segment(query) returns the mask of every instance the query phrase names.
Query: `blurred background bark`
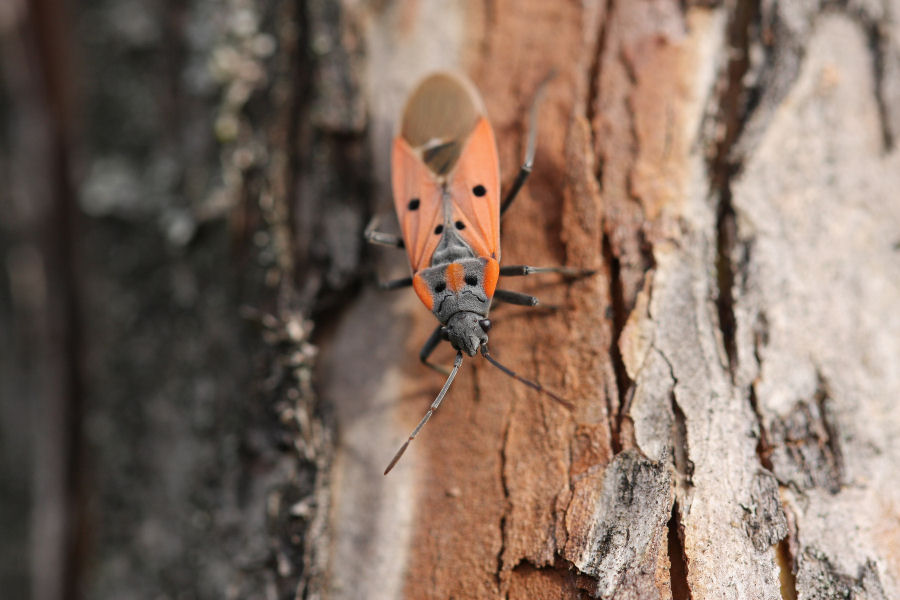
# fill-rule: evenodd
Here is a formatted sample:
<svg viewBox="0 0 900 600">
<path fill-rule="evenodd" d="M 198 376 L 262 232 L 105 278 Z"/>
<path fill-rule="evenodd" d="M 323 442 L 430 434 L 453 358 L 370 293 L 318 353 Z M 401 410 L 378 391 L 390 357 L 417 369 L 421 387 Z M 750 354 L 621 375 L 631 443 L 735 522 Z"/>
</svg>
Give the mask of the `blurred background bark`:
<svg viewBox="0 0 900 600">
<path fill-rule="evenodd" d="M 192 0 L 188 3 L 89 0 L 79 3 L 13 0 L 0 4 L 0 521 L 0 588 L 8 598 L 891 598 L 900 596 L 900 416 L 894 405 L 900 393 L 900 152 L 900 1 L 888 0 L 832 2 L 466 1 Z M 505 186 L 519 167 L 528 105 L 540 79 L 557 69 L 542 110 L 535 173 L 503 225 L 504 263 L 596 267 L 592 279 L 505 282 L 563 310 L 497 309 L 491 349 L 507 364 L 559 392 L 576 405 L 571 413 L 474 359 L 468 361 L 440 411 L 387 479 L 380 472 L 443 382 L 414 359 L 433 321 L 410 293 L 379 294 L 371 280 L 406 273 L 403 254 L 363 248 L 361 232 L 370 215 L 390 211 L 388 147 L 404 96 L 421 76 L 440 67 L 464 70 L 482 91 L 498 140 Z"/>
</svg>

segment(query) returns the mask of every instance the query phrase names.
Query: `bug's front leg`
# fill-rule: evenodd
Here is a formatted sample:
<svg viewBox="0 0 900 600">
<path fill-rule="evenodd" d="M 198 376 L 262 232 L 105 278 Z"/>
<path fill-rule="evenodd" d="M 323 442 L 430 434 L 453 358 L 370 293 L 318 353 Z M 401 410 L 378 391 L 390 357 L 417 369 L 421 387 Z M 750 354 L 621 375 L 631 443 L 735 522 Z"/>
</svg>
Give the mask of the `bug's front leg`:
<svg viewBox="0 0 900 600">
<path fill-rule="evenodd" d="M 380 221 L 380 215 L 375 215 L 371 219 L 364 232 L 365 239 L 370 243 L 376 245 L 380 245 L 399 248 L 404 248 L 405 244 L 402 238 L 396 235 L 381 232 L 376 230 Z"/>
<path fill-rule="evenodd" d="M 428 359 L 433 352 L 443 339 L 442 331 L 444 325 L 438 325 L 426 341 L 421 350 L 419 356 L 421 362 L 432 369 L 446 376 L 450 374 L 450 370 L 430 362 Z"/>
</svg>

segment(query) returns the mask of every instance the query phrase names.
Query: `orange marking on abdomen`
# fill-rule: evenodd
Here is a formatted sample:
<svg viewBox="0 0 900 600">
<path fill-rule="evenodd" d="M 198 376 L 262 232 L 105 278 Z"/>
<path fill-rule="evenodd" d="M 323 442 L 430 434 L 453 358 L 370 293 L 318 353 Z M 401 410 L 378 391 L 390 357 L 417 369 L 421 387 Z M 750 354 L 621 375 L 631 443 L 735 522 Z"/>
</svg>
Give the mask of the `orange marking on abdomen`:
<svg viewBox="0 0 900 600">
<path fill-rule="evenodd" d="M 447 287 L 454 292 L 459 292 L 462 288 L 464 286 L 465 272 L 463 265 L 456 263 L 450 263 L 445 270 L 445 278 Z"/>
</svg>

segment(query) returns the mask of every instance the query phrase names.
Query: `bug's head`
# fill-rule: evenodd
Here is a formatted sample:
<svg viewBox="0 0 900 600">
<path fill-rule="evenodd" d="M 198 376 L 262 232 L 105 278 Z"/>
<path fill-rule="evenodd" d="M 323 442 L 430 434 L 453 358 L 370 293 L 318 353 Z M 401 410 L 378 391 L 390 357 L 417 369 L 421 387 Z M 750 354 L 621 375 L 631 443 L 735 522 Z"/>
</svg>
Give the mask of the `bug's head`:
<svg viewBox="0 0 900 600">
<path fill-rule="evenodd" d="M 491 327 L 491 321 L 483 316 L 473 312 L 458 312 L 450 318 L 446 326 L 442 327 L 442 334 L 445 340 L 449 341 L 454 348 L 471 356 L 475 355 L 481 346 L 486 345 L 488 341 L 488 332 Z"/>
</svg>

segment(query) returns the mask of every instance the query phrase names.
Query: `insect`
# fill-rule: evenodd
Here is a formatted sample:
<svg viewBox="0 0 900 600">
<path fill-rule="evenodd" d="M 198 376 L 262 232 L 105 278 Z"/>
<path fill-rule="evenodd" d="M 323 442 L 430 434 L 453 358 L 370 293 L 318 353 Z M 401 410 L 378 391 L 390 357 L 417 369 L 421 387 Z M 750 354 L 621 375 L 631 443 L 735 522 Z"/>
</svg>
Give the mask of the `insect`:
<svg viewBox="0 0 900 600">
<path fill-rule="evenodd" d="M 488 348 L 489 310 L 495 301 L 535 307 L 539 300 L 527 294 L 496 288 L 500 277 L 552 272 L 574 277 L 592 274 L 590 270 L 562 267 L 500 266 L 500 221 L 531 173 L 535 151 L 537 108 L 552 73 L 539 85 L 531 109 L 524 161 L 506 197 L 501 201 L 499 162 L 494 134 L 481 99 L 473 84 L 460 75 L 440 72 L 424 78 L 407 100 L 392 150 L 392 183 L 394 203 L 403 237 L 377 231 L 378 217 L 374 218 L 366 228 L 365 237 L 371 243 L 406 249 L 413 276 L 380 284 L 383 289 L 398 289 L 411 286 L 421 301 L 440 321 L 422 348 L 419 360 L 448 377 L 432 405 L 384 470 L 387 475 L 440 404 L 460 369 L 464 354 L 474 356 L 480 352 L 484 358 L 510 376 L 568 406 L 568 403 L 538 384 L 515 373 L 492 358 Z M 431 354 L 441 341 L 449 341 L 457 353 L 450 371 L 428 361 Z"/>
</svg>

